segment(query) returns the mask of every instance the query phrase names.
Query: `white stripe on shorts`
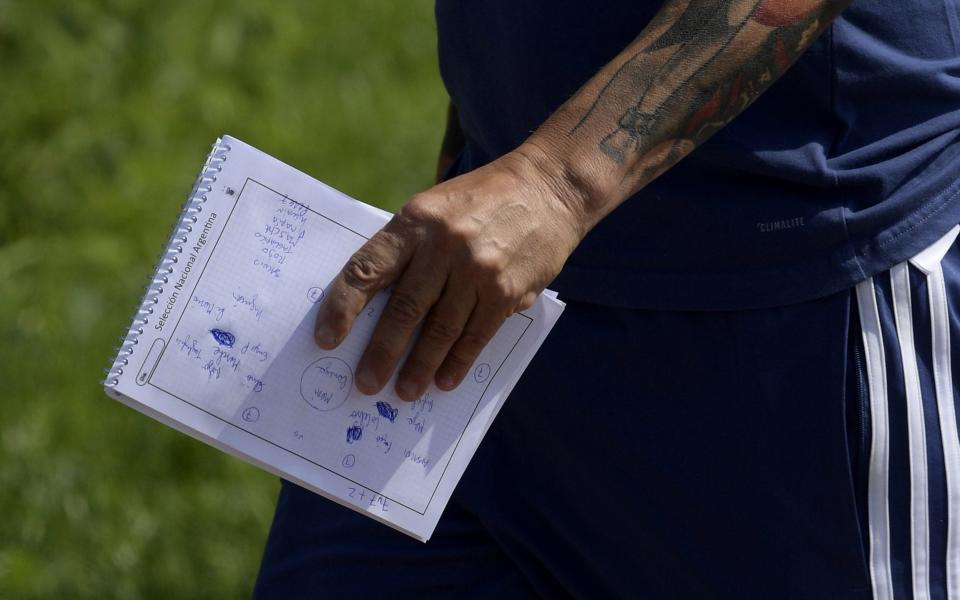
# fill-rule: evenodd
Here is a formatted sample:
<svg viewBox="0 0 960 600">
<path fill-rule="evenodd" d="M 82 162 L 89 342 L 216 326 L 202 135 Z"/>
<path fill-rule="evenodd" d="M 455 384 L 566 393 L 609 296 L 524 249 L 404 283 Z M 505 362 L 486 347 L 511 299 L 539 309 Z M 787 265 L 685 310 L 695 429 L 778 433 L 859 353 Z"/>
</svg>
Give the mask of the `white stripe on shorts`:
<svg viewBox="0 0 960 600">
<path fill-rule="evenodd" d="M 953 383 L 947 291 L 941 262 L 943 257 L 960 233 L 960 224 L 931 247 L 909 261 L 926 275 L 932 331 L 932 366 L 943 450 L 947 490 L 947 554 L 946 559 L 947 599 L 960 600 L 960 438 L 958 434 Z"/>
<path fill-rule="evenodd" d="M 941 239 L 913 258 L 892 268 L 889 274 L 894 318 L 904 380 L 909 453 L 910 535 L 912 598 L 923 600 L 930 598 L 931 560 L 945 566 L 946 580 L 946 594 L 950 600 L 960 600 L 960 437 L 957 426 L 951 359 L 949 310 L 947 288 L 941 261 L 960 233 L 959 225 Z M 901 399 L 891 399 L 882 327 L 874 277 L 858 284 L 856 289 L 865 353 L 871 424 L 867 501 L 869 542 L 869 564 L 873 596 L 879 600 L 893 600 L 895 596 L 891 558 L 890 505 L 890 439 L 889 404 Z M 925 275 L 929 304 L 933 379 L 943 452 L 946 490 L 946 556 L 931 556 L 930 537 L 928 462 L 923 402 L 914 332 L 915 325 L 911 296 L 911 264 Z"/>
<path fill-rule="evenodd" d="M 868 478 L 869 564 L 875 600 L 893 600 L 893 589 L 890 563 L 888 481 L 888 455 L 889 451 L 887 414 L 887 386 L 886 365 L 878 309 L 872 278 L 857 284 L 857 298 L 863 336 L 871 417 L 871 447 Z"/>
<path fill-rule="evenodd" d="M 892 268 L 890 272 L 893 307 L 905 386 L 909 448 L 911 515 L 911 545 L 913 594 L 915 600 L 929 600 L 930 591 L 929 582 L 929 505 L 927 471 L 926 440 L 921 388 L 913 333 L 914 329 L 910 288 L 909 263 L 900 263 Z"/>
</svg>

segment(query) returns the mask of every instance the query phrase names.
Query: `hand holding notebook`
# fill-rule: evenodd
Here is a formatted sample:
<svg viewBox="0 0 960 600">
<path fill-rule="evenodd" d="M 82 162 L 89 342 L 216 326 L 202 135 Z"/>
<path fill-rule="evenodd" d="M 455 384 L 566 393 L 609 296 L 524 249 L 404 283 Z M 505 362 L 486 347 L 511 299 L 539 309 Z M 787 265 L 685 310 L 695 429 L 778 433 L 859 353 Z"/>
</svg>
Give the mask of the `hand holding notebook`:
<svg viewBox="0 0 960 600">
<path fill-rule="evenodd" d="M 543 289 L 556 277 L 585 232 L 582 207 L 558 191 L 554 177 L 527 151 L 517 150 L 477 169 L 442 182 L 408 200 L 395 216 L 354 254 L 334 280 L 318 312 L 316 336 L 319 346 L 332 350 L 347 334 L 353 321 L 377 292 L 391 286 L 391 297 L 358 366 L 356 376 L 358 389 L 370 395 L 379 392 L 399 363 L 399 359 L 420 326 L 419 334 L 397 379 L 396 392 L 407 401 L 421 396 L 433 381 L 442 390 L 451 390 L 463 381 L 479 353 L 509 316 L 529 308 Z"/>
<path fill-rule="evenodd" d="M 355 389 L 356 366 L 388 299 L 387 291 L 377 295 L 360 311 L 349 335 L 334 350 L 319 349 L 312 337 L 317 308 L 331 282 L 349 257 L 388 221 L 390 214 L 356 201 L 231 137 L 217 142 L 202 171 L 105 383 L 108 394 L 175 428 L 423 540 L 428 539 L 459 478 L 505 398 L 563 309 L 552 293 L 542 293 L 528 309 L 509 318 L 475 361 L 461 385 L 447 392 L 431 386 L 413 402 L 402 401 L 392 390 L 396 375 L 377 395 L 365 396 Z"/>
</svg>

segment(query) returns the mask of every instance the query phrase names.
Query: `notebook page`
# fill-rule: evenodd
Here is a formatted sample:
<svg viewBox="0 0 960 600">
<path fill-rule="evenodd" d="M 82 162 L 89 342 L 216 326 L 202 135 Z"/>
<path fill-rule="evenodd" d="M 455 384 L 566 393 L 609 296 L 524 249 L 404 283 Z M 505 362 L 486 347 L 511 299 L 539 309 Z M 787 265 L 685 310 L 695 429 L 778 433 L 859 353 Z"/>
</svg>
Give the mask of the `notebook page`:
<svg viewBox="0 0 960 600">
<path fill-rule="evenodd" d="M 321 350 L 311 336 L 317 309 L 326 288 L 351 254 L 388 220 L 390 214 L 358 202 L 235 139 L 226 137 L 227 159 L 185 243 L 149 323 L 115 389 L 126 403 L 176 428 L 426 541 L 429 537 L 453 489 L 499 407 L 562 310 L 562 304 L 547 292 L 528 310 L 510 317 L 475 363 L 464 383 L 449 393 L 431 387 L 417 402 L 404 402 L 393 394 L 393 380 L 376 396 L 362 396 L 353 385 L 354 370 L 387 299 L 383 292 L 364 309 L 346 340 L 335 351 Z"/>
</svg>

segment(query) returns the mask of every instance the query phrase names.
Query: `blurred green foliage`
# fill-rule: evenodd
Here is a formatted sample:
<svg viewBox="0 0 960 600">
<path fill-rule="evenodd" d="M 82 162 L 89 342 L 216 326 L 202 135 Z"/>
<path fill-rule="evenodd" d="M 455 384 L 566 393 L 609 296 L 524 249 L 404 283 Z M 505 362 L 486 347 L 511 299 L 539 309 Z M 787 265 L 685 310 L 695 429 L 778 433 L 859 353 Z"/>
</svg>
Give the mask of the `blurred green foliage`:
<svg viewBox="0 0 960 600">
<path fill-rule="evenodd" d="M 0 598 L 236 598 L 250 595 L 278 487 L 276 479 L 129 410 L 103 394 L 100 382 L 118 336 L 124 331 L 150 269 L 211 142 L 228 132 L 356 197 L 392 209 L 431 180 L 447 101 L 436 68 L 434 23 L 430 1 L 328 0 L 321 2 L 271 2 L 267 0 L 170 2 L 116 1 L 56 3 L 0 0 L 0 409 Z"/>
</svg>

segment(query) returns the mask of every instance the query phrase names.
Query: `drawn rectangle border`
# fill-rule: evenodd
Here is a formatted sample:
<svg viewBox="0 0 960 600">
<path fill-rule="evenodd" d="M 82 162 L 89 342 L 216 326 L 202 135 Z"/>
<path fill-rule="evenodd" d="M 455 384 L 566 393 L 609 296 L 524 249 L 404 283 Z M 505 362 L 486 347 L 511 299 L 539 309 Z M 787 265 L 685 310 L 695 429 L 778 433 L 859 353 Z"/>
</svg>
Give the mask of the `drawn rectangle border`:
<svg viewBox="0 0 960 600">
<path fill-rule="evenodd" d="M 187 310 L 189 302 L 183 309 L 167 340 L 147 383 L 151 386 L 211 416 L 228 425 L 297 457 L 359 487 L 369 491 L 422 516 L 427 512 L 466 431 L 474 417 L 489 387 L 526 333 L 533 322 L 532 318 L 522 313 L 515 313 L 528 320 L 525 328 L 492 375 L 478 398 L 471 414 L 459 435 L 434 489 L 422 512 L 385 495 L 380 491 L 374 490 L 335 471 L 328 467 L 232 422 L 155 384 L 151 380 L 161 362 L 175 335 L 183 316 Z M 296 200 L 272 188 L 253 178 L 247 177 L 221 230 L 188 296 L 192 297 L 216 251 L 221 238 L 226 231 L 233 214 L 242 199 L 248 183 L 253 183 L 302 206 L 312 213 L 345 229 L 366 240 L 366 236 Z"/>
</svg>

